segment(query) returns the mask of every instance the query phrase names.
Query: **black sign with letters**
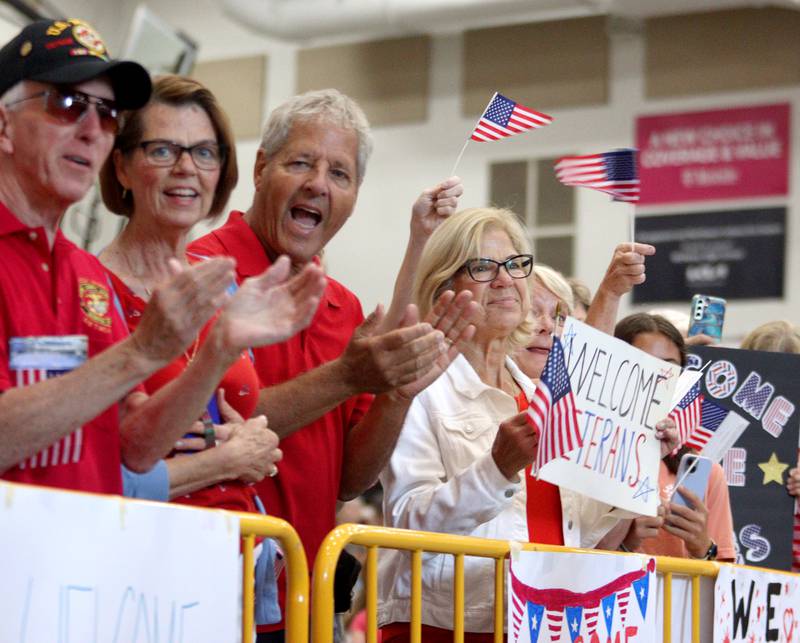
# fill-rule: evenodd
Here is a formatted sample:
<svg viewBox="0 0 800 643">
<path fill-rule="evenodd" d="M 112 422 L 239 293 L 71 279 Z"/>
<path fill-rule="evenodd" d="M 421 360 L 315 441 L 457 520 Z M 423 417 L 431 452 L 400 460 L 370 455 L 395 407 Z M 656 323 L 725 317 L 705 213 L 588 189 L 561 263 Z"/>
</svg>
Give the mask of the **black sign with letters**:
<svg viewBox="0 0 800 643">
<path fill-rule="evenodd" d="M 791 570 L 792 554 L 792 538 L 795 502 L 786 489 L 788 470 L 796 465 L 799 451 L 800 409 L 800 355 L 708 347 L 690 347 L 688 368 L 698 369 L 709 362 L 702 378 L 703 395 L 720 406 L 735 412 L 748 421 L 749 425 L 721 462 L 728 482 L 735 534 L 739 554 L 737 563 L 787 570 Z"/>
<path fill-rule="evenodd" d="M 689 301 L 695 293 L 718 296 L 728 299 L 767 298 L 782 298 L 784 294 L 784 278 L 786 223 L 786 207 L 635 217 L 635 241 L 653 244 L 657 250 L 656 255 L 647 258 L 647 281 L 633 289 L 633 303 L 677 301 Z"/>
</svg>

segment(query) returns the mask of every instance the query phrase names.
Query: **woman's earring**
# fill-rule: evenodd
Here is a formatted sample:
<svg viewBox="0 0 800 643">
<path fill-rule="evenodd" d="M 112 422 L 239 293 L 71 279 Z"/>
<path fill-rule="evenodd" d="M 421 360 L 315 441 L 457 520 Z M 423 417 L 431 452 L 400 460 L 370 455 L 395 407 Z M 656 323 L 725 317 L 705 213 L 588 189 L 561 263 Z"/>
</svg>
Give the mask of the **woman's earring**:
<svg viewBox="0 0 800 643">
<path fill-rule="evenodd" d="M 123 201 L 125 201 L 127 197 L 128 193 L 128 189 L 123 187 L 122 193 L 121 197 Z"/>
</svg>

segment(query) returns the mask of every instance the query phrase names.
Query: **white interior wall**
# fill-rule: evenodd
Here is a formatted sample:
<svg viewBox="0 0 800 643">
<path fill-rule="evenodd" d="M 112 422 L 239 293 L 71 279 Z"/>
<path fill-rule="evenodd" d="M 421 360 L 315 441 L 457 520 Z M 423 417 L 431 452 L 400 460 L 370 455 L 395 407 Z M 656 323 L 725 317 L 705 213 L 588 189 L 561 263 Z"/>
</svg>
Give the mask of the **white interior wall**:
<svg viewBox="0 0 800 643">
<path fill-rule="evenodd" d="M 375 128 L 375 148 L 353 217 L 325 251 L 328 271 L 355 291 L 367 310 L 390 297 L 395 271 L 400 263 L 407 236 L 410 205 L 422 189 L 448 175 L 459 150 L 475 122 L 461 116 L 460 100 L 462 35 L 458 34 L 435 35 L 433 42 L 429 118 L 425 124 Z M 652 101 L 644 100 L 642 71 L 644 51 L 641 35 L 629 31 L 612 35 L 611 96 L 608 105 L 548 111 L 557 118 L 551 126 L 496 143 L 471 143 L 458 169 L 467 190 L 460 204 L 464 207 L 485 205 L 488 197 L 488 167 L 491 162 L 594 152 L 633 144 L 635 119 L 637 115 L 786 101 L 791 102 L 794 122 L 798 119 L 797 87 Z M 149 3 L 156 13 L 200 42 L 200 59 L 211 60 L 263 53 L 268 55 L 266 111 L 294 93 L 296 46 L 270 41 L 229 21 L 212 0 L 178 0 L 166 3 Z M 627 240 L 630 205 L 611 203 L 604 195 L 581 189 L 577 195 L 576 274 L 594 288 L 599 282 L 616 243 Z M 785 300 L 731 301 L 726 326 L 726 341 L 733 342 L 757 324 L 775 318 L 800 319 L 800 302 L 793 288 L 800 280 L 798 261 L 790 250 L 797 246 L 797 220 L 798 132 L 792 129 Z M 119 50 L 124 40 L 126 19 L 133 13 L 134 2 L 109 3 L 66 1 L 59 6 L 87 17 L 104 33 L 112 49 Z M 239 141 L 240 178 L 229 206 L 245 209 L 252 198 L 252 166 L 258 141 Z M 664 208 L 665 212 L 784 203 L 782 198 Z M 116 231 L 116 223 L 102 226 L 104 238 Z M 688 311 L 688 302 L 676 302 L 674 307 Z M 626 301 L 622 314 L 631 310 Z"/>
<path fill-rule="evenodd" d="M 410 205 L 422 189 L 447 176 L 475 121 L 462 117 L 460 100 L 462 47 L 461 33 L 433 36 L 429 116 L 425 124 L 375 128 L 375 151 L 352 218 L 327 248 L 326 261 L 329 272 L 356 292 L 367 310 L 390 298 L 395 271 L 400 263 L 407 236 Z M 737 92 L 664 100 L 644 100 L 644 44 L 641 35 L 627 30 L 612 35 L 610 102 L 603 106 L 550 110 L 557 120 L 549 127 L 495 143 L 470 143 L 457 171 L 465 183 L 462 207 L 484 206 L 488 199 L 489 164 L 497 161 L 556 156 L 569 153 L 589 153 L 633 144 L 635 120 L 638 115 L 697 109 L 721 108 L 784 101 L 791 102 L 794 122 L 798 122 L 797 88 Z M 594 288 L 599 283 L 615 245 L 628 239 L 630 205 L 609 202 L 600 192 L 577 190 L 576 274 Z M 797 185 L 800 169 L 796 152 L 800 133 L 793 127 L 788 218 L 785 300 L 731 301 L 725 331 L 727 343 L 734 343 L 753 327 L 769 319 L 784 318 L 800 321 L 800 302 L 793 288 L 800 280 L 800 267 L 791 249 L 797 246 Z M 293 92 L 294 69 L 292 47 L 265 46 L 270 58 L 268 85 L 269 108 L 277 104 Z M 257 144 L 245 141 L 239 148 L 242 177 L 230 205 L 244 209 L 252 197 L 251 168 Z M 783 199 L 757 199 L 665 207 L 664 212 L 785 203 Z M 234 42 L 225 37 L 226 43 L 209 44 L 209 50 L 225 53 L 224 58 L 239 54 Z M 688 302 L 675 302 L 672 306 L 688 312 Z M 626 301 L 620 314 L 634 310 Z M 246 53 L 253 53 L 251 41 L 247 43 Z"/>
</svg>

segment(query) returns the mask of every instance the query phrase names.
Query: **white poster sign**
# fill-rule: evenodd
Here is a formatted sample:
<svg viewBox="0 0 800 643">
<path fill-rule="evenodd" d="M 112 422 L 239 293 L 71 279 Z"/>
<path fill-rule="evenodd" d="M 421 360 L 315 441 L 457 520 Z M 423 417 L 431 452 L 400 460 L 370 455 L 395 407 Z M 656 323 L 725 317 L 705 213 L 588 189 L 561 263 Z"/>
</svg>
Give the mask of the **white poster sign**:
<svg viewBox="0 0 800 643">
<path fill-rule="evenodd" d="M 648 643 L 656 641 L 656 617 L 657 589 L 654 559 L 644 556 L 621 556 L 610 554 L 573 554 L 518 551 L 512 554 L 508 585 L 508 620 L 507 627 L 509 643 L 547 643 L 564 641 L 568 643 L 635 642 Z"/>
<path fill-rule="evenodd" d="M 118 497 L 70 493 L 29 486 L 0 483 L 0 636 L 0 641 L 79 643 L 202 643 L 240 641 L 239 526 L 235 518 L 224 513 L 163 504 L 126 501 Z"/>
<path fill-rule="evenodd" d="M 655 425 L 672 410 L 673 393 L 680 373 L 680 367 L 656 358 L 570 317 L 566 321 L 562 337 L 566 363 L 575 400 L 582 438 L 580 447 L 544 466 L 539 474 L 542 479 L 576 491 L 610 505 L 645 515 L 656 515 L 659 502 L 658 475 L 660 457 L 660 443 L 655 437 Z"/>
<path fill-rule="evenodd" d="M 800 640 L 800 580 L 798 576 L 729 565 L 722 565 L 715 583 L 714 628 L 714 643 L 749 643 L 753 641 L 788 643 Z"/>
</svg>

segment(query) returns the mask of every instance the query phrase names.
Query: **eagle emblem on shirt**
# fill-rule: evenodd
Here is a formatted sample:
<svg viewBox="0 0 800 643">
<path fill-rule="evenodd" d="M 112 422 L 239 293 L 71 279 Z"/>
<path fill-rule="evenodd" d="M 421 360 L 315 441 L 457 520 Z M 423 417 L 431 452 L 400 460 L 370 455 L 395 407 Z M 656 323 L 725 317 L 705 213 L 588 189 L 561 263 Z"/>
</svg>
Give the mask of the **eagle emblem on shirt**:
<svg viewBox="0 0 800 643">
<path fill-rule="evenodd" d="M 105 332 L 110 332 L 111 327 L 110 304 L 110 297 L 108 288 L 96 282 L 85 279 L 79 279 L 79 300 L 81 309 L 84 314 L 84 320 L 89 325 Z"/>
</svg>

